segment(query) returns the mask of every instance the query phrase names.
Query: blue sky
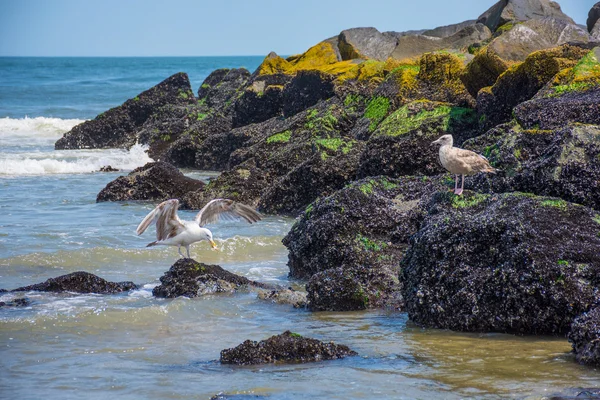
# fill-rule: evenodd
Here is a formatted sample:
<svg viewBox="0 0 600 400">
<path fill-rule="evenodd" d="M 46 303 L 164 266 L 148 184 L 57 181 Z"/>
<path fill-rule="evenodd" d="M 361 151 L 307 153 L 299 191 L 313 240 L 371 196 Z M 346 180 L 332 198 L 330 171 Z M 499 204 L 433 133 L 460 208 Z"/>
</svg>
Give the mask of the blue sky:
<svg viewBox="0 0 600 400">
<path fill-rule="evenodd" d="M 265 55 L 272 50 L 284 55 L 300 53 L 321 40 L 338 34 L 342 29 L 372 25 L 381 31 L 399 31 L 440 26 L 475 18 L 497 1 L 495 0 L 376 0 L 298 0 L 294 1 L 248 0 L 173 0 L 169 1 L 149 0 L 0 0 L 0 56 L 196 56 L 219 55 Z M 597 0 L 560 0 L 561 8 L 578 23 L 585 24 L 588 11 Z"/>
</svg>

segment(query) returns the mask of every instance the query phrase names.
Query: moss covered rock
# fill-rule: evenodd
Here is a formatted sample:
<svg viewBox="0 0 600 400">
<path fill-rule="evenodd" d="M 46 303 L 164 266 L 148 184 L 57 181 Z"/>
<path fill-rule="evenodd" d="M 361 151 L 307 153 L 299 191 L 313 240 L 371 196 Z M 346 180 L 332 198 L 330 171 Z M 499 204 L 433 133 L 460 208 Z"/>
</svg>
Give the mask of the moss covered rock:
<svg viewBox="0 0 600 400">
<path fill-rule="evenodd" d="M 407 245 L 408 237 L 417 230 L 422 214 L 422 209 L 419 204 L 423 196 L 440 188 L 439 180 L 412 178 L 392 179 L 385 177 L 375 177 L 355 182 L 337 192 L 310 205 L 283 240 L 284 244 L 289 250 L 290 277 L 309 280 L 307 287 L 309 308 L 313 310 L 355 310 L 386 306 L 402 308 L 402 299 L 399 292 L 402 284 L 398 279 L 398 263 Z"/>
<path fill-rule="evenodd" d="M 491 196 L 468 192 L 460 197 L 450 193 L 439 193 L 430 204 L 429 213 L 418 233 L 411 238 L 412 247 L 408 250 L 401 264 L 406 308 L 411 319 L 422 326 L 463 331 L 493 332 L 509 332 L 525 334 L 563 334 L 567 332 L 573 319 L 590 308 L 598 296 L 600 264 L 600 226 L 598 214 L 591 209 L 554 198 L 538 197 L 516 193 Z"/>
<path fill-rule="evenodd" d="M 475 176 L 468 178 L 465 186 L 488 192 L 502 192 L 519 191 L 560 197 L 565 200 L 585 205 L 600 210 L 600 130 L 597 126 L 587 125 L 570 125 L 557 130 L 523 129 L 517 126 L 507 124 L 498 127 L 477 138 L 467 141 L 464 146 L 486 156 L 492 165 L 501 170 L 497 175 Z"/>
<path fill-rule="evenodd" d="M 475 111 L 467 108 L 455 107 L 447 103 L 424 101 L 414 101 L 400 108 L 389 115 L 379 125 L 368 141 L 366 149 L 361 157 L 359 173 L 360 177 L 383 174 L 395 177 L 414 174 L 433 175 L 443 172 L 443 168 L 439 164 L 437 150 L 430 143 L 444 134 L 449 133 L 454 135 L 455 143 L 460 144 L 465 140 L 476 135 L 478 123 Z"/>
<path fill-rule="evenodd" d="M 473 60 L 467 65 L 465 70 L 461 76 L 461 79 L 466 88 L 473 97 L 476 97 L 482 88 L 494 85 L 498 77 L 509 68 L 510 63 L 504 60 L 493 50 L 488 47 L 485 47 L 477 52 Z"/>
<path fill-rule="evenodd" d="M 79 271 L 47 280 L 41 283 L 14 289 L 13 292 L 24 291 L 37 291 L 61 293 L 62 292 L 86 293 L 107 294 L 113 294 L 136 289 L 137 287 L 133 282 L 110 282 L 93 274 L 83 271 Z"/>
</svg>

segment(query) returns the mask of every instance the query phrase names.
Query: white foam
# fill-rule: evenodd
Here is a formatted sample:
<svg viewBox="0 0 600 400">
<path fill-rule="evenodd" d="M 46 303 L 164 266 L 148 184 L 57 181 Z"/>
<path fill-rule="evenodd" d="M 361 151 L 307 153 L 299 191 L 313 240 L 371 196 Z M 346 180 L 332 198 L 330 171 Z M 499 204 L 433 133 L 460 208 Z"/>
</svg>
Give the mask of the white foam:
<svg viewBox="0 0 600 400">
<path fill-rule="evenodd" d="M 58 138 L 63 134 L 71 129 L 75 126 L 86 121 L 81 119 L 67 119 L 40 117 L 31 118 L 27 117 L 20 119 L 6 118 L 0 118 L 0 137 L 20 135 L 18 136 L 26 136 L 32 135 L 41 136 L 50 136 Z"/>
<path fill-rule="evenodd" d="M 129 151 L 117 149 L 101 150 L 81 150 L 38 152 L 12 153 L 0 153 L 0 176 L 13 176 L 59 174 L 90 173 L 97 171 L 102 167 L 109 165 L 120 170 L 131 170 L 152 161 L 145 151 L 148 147 L 140 145 L 135 145 Z"/>
</svg>

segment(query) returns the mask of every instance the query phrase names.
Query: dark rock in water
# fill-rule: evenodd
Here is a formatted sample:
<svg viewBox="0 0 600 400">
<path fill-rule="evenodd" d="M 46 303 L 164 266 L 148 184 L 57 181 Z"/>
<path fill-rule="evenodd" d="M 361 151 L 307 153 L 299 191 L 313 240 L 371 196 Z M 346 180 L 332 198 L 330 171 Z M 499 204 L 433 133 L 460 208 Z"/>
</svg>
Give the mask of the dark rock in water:
<svg viewBox="0 0 600 400">
<path fill-rule="evenodd" d="M 600 366 L 600 307 L 596 307 L 590 311 L 576 318 L 572 324 L 571 329 L 568 335 L 568 339 L 572 344 L 574 354 L 575 353 L 577 361 L 581 363 L 596 366 Z"/>
<path fill-rule="evenodd" d="M 234 101 L 242 94 L 242 89 L 246 84 L 250 78 L 250 72 L 243 67 L 238 69 L 219 69 L 212 72 L 204 81 L 198 90 L 198 99 L 209 107 L 216 108 L 221 108 Z"/>
<path fill-rule="evenodd" d="M 270 290 L 260 290 L 258 293 L 258 299 L 264 300 L 271 301 L 278 304 L 287 304 L 291 305 L 295 308 L 302 308 L 306 307 L 307 302 L 307 298 L 306 293 L 294 290 L 291 288 L 286 289 L 281 287 L 280 289 Z"/>
<path fill-rule="evenodd" d="M 427 175 L 433 175 L 445 172 L 439 163 L 437 149 L 431 146 L 431 142 L 435 140 L 444 134 L 450 133 L 454 135 L 455 143 L 459 144 L 471 137 L 476 136 L 478 127 L 477 115 L 473 110 L 459 107 L 455 107 L 449 104 L 423 100 L 410 103 L 398 109 L 387 117 L 374 132 L 367 143 L 367 147 L 361 157 L 358 177 L 364 177 L 382 174 L 394 177 L 422 174 Z"/>
<path fill-rule="evenodd" d="M 22 291 L 64 292 L 86 293 L 107 294 L 113 294 L 132 290 L 138 288 L 133 282 L 120 282 L 116 283 L 107 281 L 93 274 L 86 272 L 80 271 L 52 278 L 42 283 L 37 284 L 14 289 L 13 292 Z"/>
<path fill-rule="evenodd" d="M 234 292 L 243 286 L 253 286 L 261 288 L 268 288 L 271 286 L 252 281 L 246 278 L 232 273 L 224 269 L 217 265 L 207 265 L 188 258 L 180 259 L 160 278 L 161 284 L 153 289 L 153 295 L 157 297 L 168 298 L 174 298 L 179 296 L 183 296 L 192 298 L 211 293 L 229 293 Z"/>
<path fill-rule="evenodd" d="M 314 70 L 301 71 L 284 87 L 283 94 L 283 113 L 284 117 L 292 116 L 313 106 L 320 100 L 325 100 L 334 96 L 334 86 L 331 75 Z"/>
<path fill-rule="evenodd" d="M 532 98 L 541 89 L 557 74 L 564 69 L 574 67 L 580 59 L 588 53 L 588 49 L 576 46 L 565 45 L 554 48 L 533 53 L 521 64 L 503 73 L 489 90 L 485 89 L 479 92 L 477 103 L 478 112 L 483 116 L 484 126 L 492 127 L 512 119 L 512 110 L 516 105 Z"/>
<path fill-rule="evenodd" d="M 501 0 L 485 12 L 478 18 L 477 22 L 485 24 L 493 31 L 505 24 L 512 22 L 527 21 L 533 19 L 541 19 L 549 17 L 575 24 L 572 19 L 562 12 L 559 4 L 551 0 Z"/>
<path fill-rule="evenodd" d="M 460 197 L 450 193 L 438 193 L 432 200 L 427 217 L 418 233 L 411 237 L 412 246 L 407 252 L 401 263 L 406 309 L 411 319 L 422 326 L 463 331 L 490 332 L 509 332 L 525 334 L 562 334 L 567 332 L 573 319 L 596 303 L 600 280 L 600 218 L 593 210 L 558 199 L 517 193 L 497 195 L 489 195 L 467 192 Z"/>
<path fill-rule="evenodd" d="M 164 162 L 152 162 L 134 170 L 126 176 L 122 176 L 109 183 L 97 196 L 96 202 L 111 201 L 140 200 L 149 200 L 162 201 L 173 198 L 181 199 L 186 193 L 202 188 L 205 184 L 201 181 L 186 177 L 176 167 Z"/>
<path fill-rule="evenodd" d="M 358 354 L 344 345 L 337 345 L 332 342 L 326 343 L 310 338 L 306 338 L 298 334 L 287 331 L 279 335 L 273 336 L 260 342 L 247 340 L 235 348 L 227 349 L 221 351 L 220 362 L 224 364 L 251 365 L 273 363 L 300 363 L 339 359 L 349 356 L 354 356 Z"/>
<path fill-rule="evenodd" d="M 588 32 L 592 33 L 597 24 L 597 22 L 600 18 L 600 2 L 598 2 L 591 8 L 588 14 L 588 18 L 586 22 Z"/>
<path fill-rule="evenodd" d="M 559 96 L 555 96 L 543 98 L 538 98 L 519 104 L 514 110 L 514 114 L 517 120 L 523 127 L 547 130 L 559 128 L 571 122 L 600 125 L 600 86 L 589 90 L 568 92 Z"/>
<path fill-rule="evenodd" d="M 585 205 L 600 210 L 600 130 L 597 126 L 576 124 L 556 130 L 523 129 L 519 126 L 505 124 L 490 130 L 486 134 L 465 142 L 464 147 L 482 154 L 488 158 L 492 165 L 502 171 L 492 175 L 477 175 L 466 179 L 465 187 L 490 193 L 518 191 L 559 197 L 568 201 Z"/>
<path fill-rule="evenodd" d="M 99 172 L 118 172 L 119 170 L 109 165 L 108 165 L 100 168 Z"/>
<path fill-rule="evenodd" d="M 114 148 L 131 148 L 138 140 L 137 131 L 149 117 L 162 107 L 168 104 L 174 106 L 195 104 L 196 100 L 191 88 L 188 76 L 184 73 L 179 73 L 172 76 L 150 89 L 127 101 L 122 105 L 111 109 L 99 115 L 94 119 L 83 123 L 76 126 L 55 143 L 55 149 Z"/>
<path fill-rule="evenodd" d="M 268 396 L 257 395 L 245 394 L 229 394 L 219 393 L 219 394 L 212 396 L 210 400 L 240 400 L 263 399 L 270 399 L 270 397 Z"/>
<path fill-rule="evenodd" d="M 311 310 L 358 310 L 386 306 L 400 309 L 403 303 L 400 294 L 402 282 L 398 280 L 398 264 L 407 245 L 409 236 L 417 230 L 424 213 L 420 205 L 420 198 L 441 188 L 440 184 L 428 178 L 410 178 L 394 179 L 380 177 L 366 179 L 356 182 L 330 196 L 311 204 L 283 240 L 284 245 L 289 249 L 288 262 L 291 278 L 310 279 L 307 286 L 309 306 Z"/>
<path fill-rule="evenodd" d="M 17 298 L 10 301 L 4 302 L 5 301 L 0 301 L 0 307 L 26 307 L 32 304 L 30 299 L 22 297 L 24 298 Z"/>
<path fill-rule="evenodd" d="M 383 61 L 388 59 L 396 46 L 396 40 L 392 37 L 381 33 L 375 28 L 370 27 L 368 28 L 355 28 L 342 31 L 338 37 L 338 46 L 342 60 L 363 59 L 373 59 Z"/>
<path fill-rule="evenodd" d="M 580 388 L 573 389 L 567 390 L 562 393 L 543 397 L 541 400 L 579 400 L 600 399 L 600 389 L 596 388 L 586 388 L 588 389 Z"/>
</svg>

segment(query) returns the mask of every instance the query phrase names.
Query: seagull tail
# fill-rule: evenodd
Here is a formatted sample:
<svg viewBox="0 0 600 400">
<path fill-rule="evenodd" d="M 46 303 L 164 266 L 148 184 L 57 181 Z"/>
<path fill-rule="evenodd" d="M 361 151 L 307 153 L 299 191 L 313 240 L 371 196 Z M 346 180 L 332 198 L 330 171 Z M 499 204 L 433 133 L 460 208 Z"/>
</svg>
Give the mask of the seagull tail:
<svg viewBox="0 0 600 400">
<path fill-rule="evenodd" d="M 157 241 L 153 241 L 155 242 L 152 242 L 146 245 L 148 246 L 145 247 L 150 247 L 155 246 L 157 245 Z"/>
</svg>

